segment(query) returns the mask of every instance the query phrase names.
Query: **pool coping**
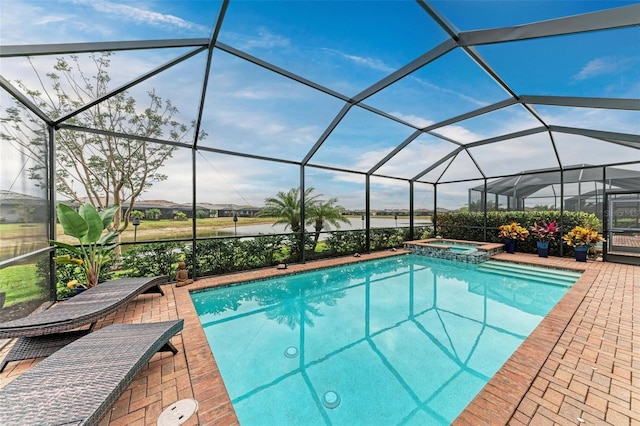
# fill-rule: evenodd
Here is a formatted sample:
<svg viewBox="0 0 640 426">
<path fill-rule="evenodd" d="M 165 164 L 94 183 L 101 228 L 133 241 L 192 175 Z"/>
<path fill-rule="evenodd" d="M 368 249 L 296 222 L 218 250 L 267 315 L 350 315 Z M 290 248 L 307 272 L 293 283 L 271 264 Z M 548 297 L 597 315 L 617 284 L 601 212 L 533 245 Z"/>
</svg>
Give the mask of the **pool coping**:
<svg viewBox="0 0 640 426">
<path fill-rule="evenodd" d="M 589 270 L 588 264 L 569 264 L 566 259 L 558 258 L 558 268 L 583 271 L 582 275 L 563 297 L 469 404 L 453 423 L 457 425 L 508 424 L 555 346 L 598 275 L 599 270 Z M 291 265 L 286 269 L 269 268 L 202 279 L 186 287 L 175 288 L 175 299 L 179 317 L 184 319 L 183 341 L 194 395 L 199 404 L 198 416 L 199 424 L 235 425 L 239 423 L 189 293 L 194 291 L 298 273 L 306 271 L 392 256 L 411 254 L 409 250 L 399 249 L 393 252 L 387 251 L 364 254 L 358 257 L 345 257 Z M 497 260 L 551 267 L 549 258 L 539 258 L 527 254 L 525 261 L 519 256 L 502 253 L 492 257 Z"/>
</svg>

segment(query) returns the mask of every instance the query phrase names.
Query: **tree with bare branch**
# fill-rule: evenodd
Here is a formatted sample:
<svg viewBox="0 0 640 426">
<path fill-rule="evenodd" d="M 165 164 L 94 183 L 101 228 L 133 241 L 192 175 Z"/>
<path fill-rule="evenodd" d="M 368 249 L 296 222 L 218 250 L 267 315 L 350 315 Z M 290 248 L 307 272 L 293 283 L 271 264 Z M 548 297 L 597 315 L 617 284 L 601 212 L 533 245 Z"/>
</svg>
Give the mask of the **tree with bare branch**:
<svg viewBox="0 0 640 426">
<path fill-rule="evenodd" d="M 53 120 L 68 117 L 63 123 L 75 127 L 59 129 L 55 134 L 56 152 L 56 191 L 78 203 L 89 202 L 100 210 L 116 203 L 122 209 L 114 221 L 114 227 L 122 230 L 128 226 L 130 215 L 138 198 L 155 183 L 167 180 L 161 169 L 177 148 L 171 145 L 151 142 L 148 138 L 180 142 L 193 137 L 194 123 L 187 125 L 178 120 L 179 112 L 170 100 L 164 100 L 152 90 L 148 92 L 147 104 L 141 108 L 139 101 L 125 91 L 111 95 L 109 69 L 111 52 L 101 52 L 89 56 L 90 66 L 76 55 L 57 58 L 53 70 L 44 76 L 31 64 L 39 83 L 39 88 L 28 87 L 21 79 L 14 82 L 34 104 Z M 18 145 L 38 162 L 29 169 L 30 177 L 46 184 L 46 127 L 37 116 L 16 101 L 14 105 L 6 109 L 2 119 L 0 137 L 6 142 Z M 80 110 L 94 99 L 103 99 L 91 108 Z M 90 73 L 86 72 L 87 67 L 92 68 Z"/>
</svg>

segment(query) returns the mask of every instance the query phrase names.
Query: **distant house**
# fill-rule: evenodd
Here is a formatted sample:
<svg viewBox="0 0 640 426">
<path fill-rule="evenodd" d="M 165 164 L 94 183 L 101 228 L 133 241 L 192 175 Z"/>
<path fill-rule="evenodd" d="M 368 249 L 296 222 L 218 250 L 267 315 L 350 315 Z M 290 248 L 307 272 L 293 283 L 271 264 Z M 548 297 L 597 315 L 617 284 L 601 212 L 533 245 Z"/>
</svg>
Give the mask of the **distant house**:
<svg viewBox="0 0 640 426">
<path fill-rule="evenodd" d="M 5 223 L 42 223 L 47 221 L 48 213 L 48 203 L 46 199 L 6 190 L 0 190 L 0 222 Z"/>
<path fill-rule="evenodd" d="M 213 203 L 196 203 L 196 214 L 200 211 L 204 212 L 204 217 L 233 217 L 235 213 L 240 217 L 254 217 L 260 209 L 256 207 L 246 205 L 242 206 L 231 204 L 214 204 Z M 189 219 L 193 216 L 193 205 L 189 203 L 180 204 L 162 200 L 149 200 L 151 201 L 136 202 L 135 209 L 145 212 L 153 208 L 159 209 L 162 213 L 161 218 L 172 218 L 176 213 L 181 212 L 185 213 Z"/>
<path fill-rule="evenodd" d="M 233 217 L 235 213 L 239 217 L 255 217 L 258 212 L 260 208 L 248 205 L 243 205 L 243 206 L 231 204 L 213 204 L 212 207 L 217 213 L 217 217 Z"/>
<path fill-rule="evenodd" d="M 177 203 L 166 200 L 137 200 L 133 208 L 144 213 L 146 219 L 170 219 L 180 212 L 184 213 L 190 219 L 193 215 L 193 205 L 190 203 Z M 204 212 L 204 217 L 233 217 L 235 213 L 240 217 L 255 217 L 260 208 L 248 205 L 222 204 L 204 203 L 196 203 L 196 215 L 198 211 Z M 152 210 L 160 211 L 160 214 L 157 218 L 148 212 Z M 79 207 L 78 203 L 69 202 L 69 206 Z M 89 201 L 83 199 L 82 202 Z"/>
<path fill-rule="evenodd" d="M 134 210 L 139 210 L 145 214 L 145 218 L 150 219 L 170 219 L 174 217 L 175 213 L 181 211 L 180 204 L 165 200 L 145 200 L 143 201 L 137 200 L 134 206 Z M 147 213 L 152 210 L 159 210 L 161 214 L 157 217 L 153 217 L 153 215 Z"/>
</svg>

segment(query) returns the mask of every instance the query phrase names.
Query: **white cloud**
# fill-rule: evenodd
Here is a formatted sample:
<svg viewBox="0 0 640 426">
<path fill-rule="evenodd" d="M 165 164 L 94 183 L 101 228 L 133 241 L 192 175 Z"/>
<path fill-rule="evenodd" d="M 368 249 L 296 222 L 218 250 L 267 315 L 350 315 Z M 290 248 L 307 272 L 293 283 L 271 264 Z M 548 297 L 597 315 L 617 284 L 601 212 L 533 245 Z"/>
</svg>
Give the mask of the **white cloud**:
<svg viewBox="0 0 640 426">
<path fill-rule="evenodd" d="M 375 58 L 359 56 L 346 53 L 334 49 L 326 48 L 321 49 L 326 51 L 331 52 L 360 66 L 388 73 L 395 71 L 395 68 L 388 65 L 381 60 Z"/>
<path fill-rule="evenodd" d="M 67 21 L 73 18 L 73 15 L 66 14 L 62 15 L 50 14 L 51 15 L 46 15 L 35 21 L 35 24 L 39 26 L 43 25 L 54 24 Z"/>
<path fill-rule="evenodd" d="M 415 115 L 411 114 L 404 114 L 395 110 L 394 112 L 389 112 L 389 114 L 400 119 L 420 128 L 424 128 L 434 124 L 434 121 Z"/>
<path fill-rule="evenodd" d="M 573 76 L 574 81 L 584 80 L 603 75 L 618 73 L 627 69 L 631 66 L 633 61 L 629 58 L 617 57 L 610 57 L 596 58 L 588 62 L 578 73 Z"/>
<path fill-rule="evenodd" d="M 458 98 L 480 107 L 485 106 L 489 104 L 488 102 L 476 99 L 470 96 L 464 94 L 460 92 L 437 85 L 423 79 L 422 78 L 412 77 L 412 78 L 425 88 L 451 95 Z"/>
<path fill-rule="evenodd" d="M 91 7 L 98 12 L 107 14 L 111 16 L 140 24 L 165 27 L 170 27 L 190 30 L 194 29 L 208 32 L 210 29 L 202 26 L 182 19 L 176 16 L 130 6 L 128 5 L 115 3 L 110 1 L 94 0 L 72 0 L 73 3 L 86 5 Z"/>
<path fill-rule="evenodd" d="M 266 49 L 285 48 L 290 47 L 291 43 L 289 39 L 274 33 L 265 28 L 260 28 L 256 36 L 228 31 L 224 33 L 225 40 L 226 40 L 235 48 L 246 51 L 252 51 L 258 49 Z"/>
<path fill-rule="evenodd" d="M 458 125 L 450 125 L 445 127 L 434 130 L 434 132 L 458 142 L 463 143 L 468 143 L 480 140 L 485 139 L 484 135 L 474 132 L 462 126 Z"/>
</svg>

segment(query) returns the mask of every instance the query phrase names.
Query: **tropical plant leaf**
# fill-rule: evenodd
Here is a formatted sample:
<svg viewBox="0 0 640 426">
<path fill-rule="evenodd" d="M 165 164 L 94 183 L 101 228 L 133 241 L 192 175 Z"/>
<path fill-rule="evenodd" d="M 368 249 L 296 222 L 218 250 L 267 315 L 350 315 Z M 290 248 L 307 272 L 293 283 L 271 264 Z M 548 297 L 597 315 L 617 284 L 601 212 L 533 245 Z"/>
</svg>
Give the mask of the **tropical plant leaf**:
<svg viewBox="0 0 640 426">
<path fill-rule="evenodd" d="M 74 246 L 65 243 L 49 240 L 50 244 L 53 245 L 57 246 L 59 248 L 65 249 L 80 257 L 82 256 L 82 251 L 78 248 Z"/>
<path fill-rule="evenodd" d="M 98 245 L 102 245 L 111 243 L 112 242 L 118 237 L 119 233 L 118 231 L 110 231 L 102 236 L 97 242 Z"/>
<path fill-rule="evenodd" d="M 57 264 L 71 264 L 78 265 L 78 263 L 77 259 L 74 259 L 70 258 L 68 255 L 66 256 L 55 257 L 54 260 Z"/>
<path fill-rule="evenodd" d="M 88 226 L 88 230 L 86 234 L 81 239 L 81 243 L 92 243 L 98 241 L 100 238 L 104 229 L 102 223 L 102 219 L 100 215 L 93 205 L 86 203 L 81 206 L 79 210 L 79 214 L 83 217 Z"/>
<path fill-rule="evenodd" d="M 87 223 L 83 217 L 70 207 L 64 204 L 59 203 L 57 207 L 57 215 L 65 234 L 79 239 L 80 241 L 87 234 L 89 227 Z"/>
<path fill-rule="evenodd" d="M 107 229 L 111 224 L 115 215 L 115 214 L 119 209 L 119 205 L 114 205 L 100 212 L 100 215 L 102 222 L 103 229 Z"/>
</svg>

